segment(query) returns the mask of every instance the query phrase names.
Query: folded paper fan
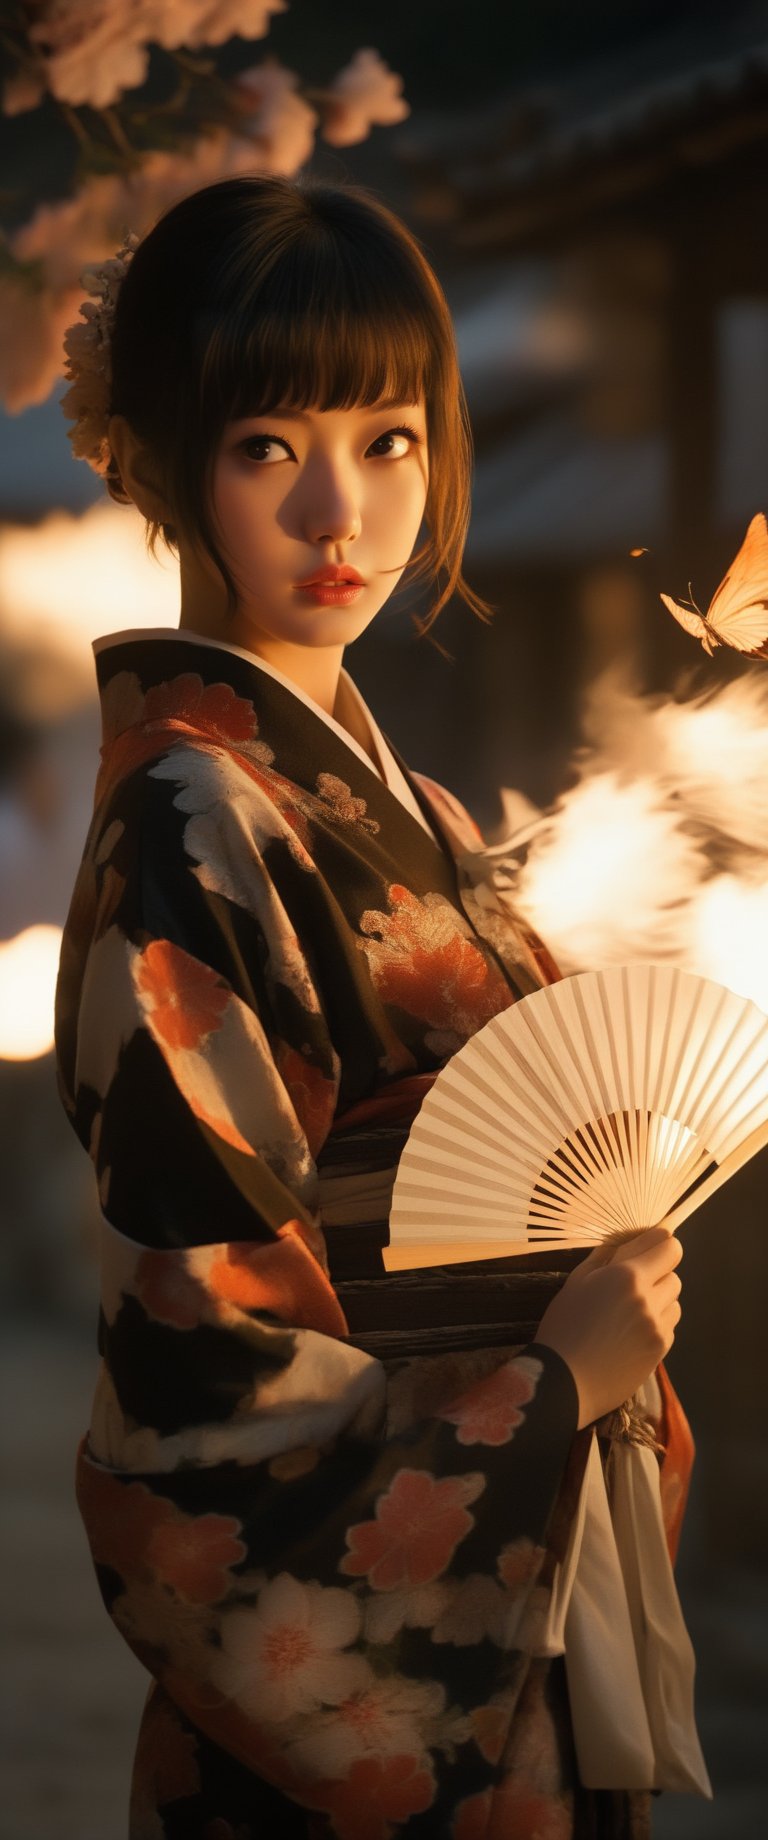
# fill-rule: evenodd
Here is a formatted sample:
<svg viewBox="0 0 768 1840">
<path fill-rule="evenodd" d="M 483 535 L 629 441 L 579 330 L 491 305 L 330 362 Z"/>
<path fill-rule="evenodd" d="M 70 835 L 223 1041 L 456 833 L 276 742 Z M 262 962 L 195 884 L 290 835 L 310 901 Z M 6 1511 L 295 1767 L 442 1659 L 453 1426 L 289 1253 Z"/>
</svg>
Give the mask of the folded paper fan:
<svg viewBox="0 0 768 1840">
<path fill-rule="evenodd" d="M 384 1265 L 391 1270 L 508 1256 L 548 1245 L 585 1247 L 665 1221 L 672 1229 L 768 1140 L 768 1017 L 758 1007 L 712 981 L 670 966 L 638 964 L 568 977 L 521 1000 L 491 1020 L 441 1069 L 410 1130 L 395 1181 Z"/>
</svg>

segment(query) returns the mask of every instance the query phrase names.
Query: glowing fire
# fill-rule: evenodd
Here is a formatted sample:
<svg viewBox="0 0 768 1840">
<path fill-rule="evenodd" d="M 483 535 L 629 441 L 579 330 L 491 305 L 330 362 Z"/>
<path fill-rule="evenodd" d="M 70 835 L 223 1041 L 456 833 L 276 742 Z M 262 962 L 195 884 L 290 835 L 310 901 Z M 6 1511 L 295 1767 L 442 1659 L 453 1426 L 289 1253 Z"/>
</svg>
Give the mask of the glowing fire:
<svg viewBox="0 0 768 1840">
<path fill-rule="evenodd" d="M 738 843 L 765 854 L 768 850 L 768 670 L 762 665 L 746 670 L 741 677 L 679 700 L 667 697 L 633 695 L 615 675 L 597 681 L 587 699 L 584 730 L 591 747 L 591 771 L 603 763 L 640 776 L 650 774 L 661 789 L 670 810 L 684 808 L 687 818 L 721 833 L 731 846 Z"/>
<path fill-rule="evenodd" d="M 623 781 L 616 771 L 602 771 L 584 779 L 560 803 L 555 817 L 532 848 L 519 899 L 565 968 L 595 968 L 640 957 L 679 955 L 683 943 L 685 904 L 704 867 L 693 841 L 681 832 L 656 783 L 648 777 Z"/>
<path fill-rule="evenodd" d="M 738 679 L 685 702 L 635 695 L 614 679 L 602 680 L 591 692 L 584 720 L 589 746 L 580 763 L 580 780 L 542 820 L 517 879 L 514 898 L 552 949 L 564 972 L 660 957 L 710 977 L 768 1009 L 768 671 L 759 666 Z"/>
<path fill-rule="evenodd" d="M 143 519 L 135 508 L 100 502 L 80 517 L 56 511 L 35 528 L 8 526 L 0 532 L 0 631 L 13 643 L 45 645 L 80 661 L 91 689 L 94 666 L 90 648 L 92 638 L 123 628 L 178 625 L 179 578 L 177 561 L 158 545 L 156 562 L 146 554 Z"/>
<path fill-rule="evenodd" d="M 51 925 L 34 925 L 0 945 L 0 1058 L 7 1060 L 30 1060 L 48 1053 L 53 1047 L 53 1015 L 55 990 L 62 935 L 61 929 Z"/>
<path fill-rule="evenodd" d="M 95 685 L 91 640 L 100 634 L 126 627 L 177 626 L 179 606 L 179 565 L 158 546 L 158 562 L 146 555 L 143 518 L 132 508 L 103 503 L 78 517 L 56 511 L 35 528 L 7 526 L 0 530 L 0 637 L 9 651 L 35 660 L 34 695 L 29 711 L 33 719 L 43 721 L 93 697 Z M 53 1045 L 53 1001 L 62 930 L 53 925 L 32 925 L 0 945 L 0 1060 L 28 1060 L 49 1052 Z M 29 844 L 30 819 L 6 792 L 6 827 L 2 835 L 4 884 L 13 890 L 14 920 L 26 881 L 30 885 L 29 916 L 33 920 L 40 890 L 35 878 L 40 849 Z M 78 792 L 70 786 L 64 793 L 58 823 L 72 828 L 71 802 Z M 78 864 L 72 859 L 68 887 L 57 890 L 64 910 Z M 60 874 L 67 852 L 61 849 L 54 857 Z M 81 842 L 89 815 L 84 809 Z M 0 931 L 2 927 L 2 890 L 0 886 Z"/>
<path fill-rule="evenodd" d="M 691 909 L 689 960 L 692 968 L 726 985 L 739 994 L 750 998 L 768 1013 L 768 877 L 753 884 L 739 880 L 733 875 L 720 875 L 704 887 Z"/>
</svg>

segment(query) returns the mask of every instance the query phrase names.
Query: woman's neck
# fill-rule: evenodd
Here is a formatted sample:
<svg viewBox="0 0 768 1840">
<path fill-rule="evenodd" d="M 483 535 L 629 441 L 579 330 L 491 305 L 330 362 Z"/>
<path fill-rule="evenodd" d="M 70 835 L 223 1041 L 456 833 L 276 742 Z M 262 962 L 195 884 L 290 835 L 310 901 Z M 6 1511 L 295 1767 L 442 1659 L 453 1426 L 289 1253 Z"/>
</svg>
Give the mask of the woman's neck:
<svg viewBox="0 0 768 1840">
<path fill-rule="evenodd" d="M 202 609 L 188 610 L 182 608 L 179 620 L 179 630 L 191 632 L 237 646 L 272 666 L 307 695 L 328 714 L 335 715 L 344 647 L 313 648 L 286 643 L 254 631 L 252 624 L 236 615 L 226 621 L 207 619 Z"/>
<path fill-rule="evenodd" d="M 341 673 L 343 648 L 315 648 L 286 645 L 259 634 L 255 643 L 253 628 L 237 616 L 228 621 L 212 620 L 199 607 L 195 613 L 183 608 L 179 620 L 179 629 L 237 646 L 276 669 L 344 728 L 364 750 L 379 772 L 380 768 L 377 752 L 367 723 L 355 700 L 349 693 Z"/>
</svg>

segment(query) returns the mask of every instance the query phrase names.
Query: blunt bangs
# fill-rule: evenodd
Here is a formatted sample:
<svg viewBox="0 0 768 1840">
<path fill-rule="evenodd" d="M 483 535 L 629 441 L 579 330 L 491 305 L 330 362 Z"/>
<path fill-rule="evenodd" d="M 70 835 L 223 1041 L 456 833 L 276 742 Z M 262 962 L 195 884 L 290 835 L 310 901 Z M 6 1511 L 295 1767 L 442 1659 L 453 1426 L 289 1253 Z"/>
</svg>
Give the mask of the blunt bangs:
<svg viewBox="0 0 768 1840">
<path fill-rule="evenodd" d="M 424 302 L 408 304 L 402 287 L 388 286 L 383 295 L 379 275 L 362 276 L 330 242 L 320 253 L 310 288 L 301 273 L 301 250 L 293 251 L 271 275 L 252 305 L 236 297 L 224 311 L 204 356 L 201 372 L 201 418 L 210 430 L 238 417 L 269 413 L 280 406 L 325 411 L 425 400 L 429 403 L 435 367 L 435 327 L 425 324 Z"/>
<path fill-rule="evenodd" d="M 138 246 L 118 296 L 112 347 L 112 414 L 123 415 L 146 447 L 173 520 L 147 522 L 147 546 L 153 553 L 160 533 L 169 548 L 193 532 L 223 576 L 230 614 L 238 605 L 237 588 L 218 550 L 211 506 L 212 471 L 227 422 L 284 408 L 327 411 L 425 401 L 430 473 L 424 517 L 428 538 L 407 564 L 402 581 L 446 576 L 437 602 L 417 624 L 424 632 L 454 591 L 483 619 L 493 611 L 469 587 L 460 573 L 471 499 L 471 437 L 449 309 L 439 283 L 414 236 L 389 208 L 361 186 L 259 175 L 225 180 L 190 195 L 166 212 Z M 122 503 L 128 498 L 114 457 L 105 479 L 111 496 Z"/>
</svg>

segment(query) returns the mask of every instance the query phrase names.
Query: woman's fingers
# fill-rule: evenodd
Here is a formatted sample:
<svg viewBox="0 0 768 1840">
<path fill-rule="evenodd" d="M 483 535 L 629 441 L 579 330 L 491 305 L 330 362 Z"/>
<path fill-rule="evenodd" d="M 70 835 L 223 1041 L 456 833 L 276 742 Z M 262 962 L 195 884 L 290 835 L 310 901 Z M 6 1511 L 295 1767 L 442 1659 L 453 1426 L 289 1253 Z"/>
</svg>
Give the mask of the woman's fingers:
<svg viewBox="0 0 768 1840">
<path fill-rule="evenodd" d="M 636 1390 L 670 1348 L 681 1314 L 680 1299 L 681 1282 L 676 1269 L 682 1257 L 682 1245 L 661 1225 L 619 1243 L 606 1241 L 577 1266 L 545 1311 L 536 1339 L 553 1347 L 571 1367 L 579 1396 L 579 1425 L 592 1422 Z"/>
<path fill-rule="evenodd" d="M 662 1313 L 661 1318 L 661 1323 L 666 1342 L 666 1350 L 667 1352 L 674 1338 L 674 1333 L 681 1319 L 682 1313 L 681 1306 L 678 1300 L 674 1298 Z"/>
<path fill-rule="evenodd" d="M 672 1271 L 659 1278 L 653 1286 L 653 1300 L 657 1307 L 664 1309 L 670 1301 L 679 1297 L 682 1287 L 682 1283 L 677 1271 Z"/>
<path fill-rule="evenodd" d="M 681 1318 L 682 1311 L 680 1303 L 681 1283 L 676 1273 L 672 1273 L 654 1285 L 652 1294 L 654 1314 L 663 1334 L 671 1339 L 670 1331 L 674 1331 Z"/>
<path fill-rule="evenodd" d="M 665 1227 L 659 1226 L 619 1238 L 612 1235 L 592 1250 L 571 1273 L 569 1282 L 579 1283 L 607 1265 L 629 1263 L 637 1267 L 637 1276 L 644 1282 L 653 1282 L 655 1278 L 676 1267 L 683 1255 L 683 1246 Z"/>
<path fill-rule="evenodd" d="M 631 1239 L 623 1240 L 613 1253 L 612 1262 L 618 1263 L 630 1260 L 637 1263 L 643 1274 L 652 1277 L 656 1271 L 662 1272 L 676 1266 L 683 1256 L 683 1245 L 662 1225 L 637 1234 Z"/>
</svg>

